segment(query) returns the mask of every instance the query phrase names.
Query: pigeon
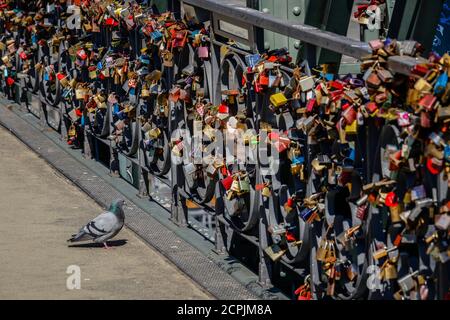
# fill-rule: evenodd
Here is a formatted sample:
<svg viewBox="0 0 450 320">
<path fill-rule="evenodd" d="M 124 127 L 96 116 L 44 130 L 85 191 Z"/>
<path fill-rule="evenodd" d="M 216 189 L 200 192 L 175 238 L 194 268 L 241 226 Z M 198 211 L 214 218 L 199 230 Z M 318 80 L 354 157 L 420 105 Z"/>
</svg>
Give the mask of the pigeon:
<svg viewBox="0 0 450 320">
<path fill-rule="evenodd" d="M 107 241 L 118 234 L 124 225 L 125 216 L 122 208 L 125 202 L 123 199 L 117 199 L 112 202 L 108 210 L 98 216 L 83 227 L 80 230 L 77 234 L 72 235 L 68 242 L 77 242 L 89 240 L 92 240 L 96 243 L 103 243 L 105 249 L 108 249 Z"/>
</svg>

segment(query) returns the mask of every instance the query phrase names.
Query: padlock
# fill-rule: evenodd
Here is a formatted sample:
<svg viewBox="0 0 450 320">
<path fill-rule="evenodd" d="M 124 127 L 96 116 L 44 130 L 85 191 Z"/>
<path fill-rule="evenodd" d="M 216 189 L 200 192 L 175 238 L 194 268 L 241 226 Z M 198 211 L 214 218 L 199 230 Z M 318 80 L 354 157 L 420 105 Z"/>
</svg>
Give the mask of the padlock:
<svg viewBox="0 0 450 320">
<path fill-rule="evenodd" d="M 436 95 L 440 95 L 444 94 L 446 88 L 448 83 L 448 73 L 444 71 L 438 78 L 434 87 L 434 94 Z"/>
<path fill-rule="evenodd" d="M 287 249 L 281 249 L 279 245 L 277 244 L 273 244 L 273 245 L 263 250 L 268 255 L 271 260 L 275 262 L 281 259 L 283 255 L 285 255 L 287 251 Z"/>
<path fill-rule="evenodd" d="M 210 177 L 214 177 L 217 173 L 217 168 L 212 164 L 208 164 L 208 165 L 205 171 L 206 171 L 206 172 Z"/>
<path fill-rule="evenodd" d="M 259 54 L 250 54 L 245 56 L 245 61 L 247 65 L 248 66 L 252 68 L 257 64 L 261 57 Z"/>
<path fill-rule="evenodd" d="M 317 208 L 315 207 L 311 208 L 306 208 L 302 209 L 299 213 L 300 218 L 306 222 L 308 223 L 312 223 L 315 219 L 317 215 Z"/>
<path fill-rule="evenodd" d="M 258 81 L 259 85 L 262 86 L 269 86 L 269 79 L 268 75 L 267 75 L 263 73 L 262 72 L 259 76 Z"/>
<path fill-rule="evenodd" d="M 200 46 L 198 49 L 198 57 L 202 59 L 209 59 L 209 48 L 205 46 Z"/>
<path fill-rule="evenodd" d="M 400 215 L 402 212 L 402 208 L 401 204 L 397 204 L 397 205 L 389 207 L 390 213 L 390 218 L 392 223 L 394 224 L 402 221 Z"/>
<path fill-rule="evenodd" d="M 161 134 L 161 130 L 158 128 L 154 128 L 148 131 L 148 133 L 150 138 L 153 139 L 158 139 Z"/>
<path fill-rule="evenodd" d="M 301 78 L 300 78 L 298 82 L 298 85 L 301 91 L 304 92 L 309 91 L 314 89 L 315 82 L 315 78 L 312 76 L 306 76 Z"/>
<path fill-rule="evenodd" d="M 283 93 L 279 93 L 271 95 L 270 100 L 270 101 L 273 106 L 278 108 L 279 107 L 286 105 L 288 102 L 288 100 Z"/>
<path fill-rule="evenodd" d="M 246 177 L 239 177 L 238 179 L 240 192 L 243 193 L 251 192 L 250 191 L 250 181 L 248 177 L 248 175 L 244 176 Z"/>
<path fill-rule="evenodd" d="M 367 85 L 371 87 L 376 89 L 379 88 L 381 84 L 381 80 L 378 76 L 376 72 L 372 72 L 368 77 L 366 81 Z"/>
<path fill-rule="evenodd" d="M 328 241 L 322 238 L 319 244 L 319 246 L 316 253 L 316 260 L 320 262 L 325 262 L 325 259 L 327 255 L 328 247 L 329 244 Z"/>
<path fill-rule="evenodd" d="M 383 265 L 380 269 L 381 269 L 380 275 L 382 279 L 386 280 L 388 281 L 397 279 L 398 275 L 397 274 L 397 268 L 395 262 L 392 262 L 394 261 L 388 259 Z"/>
<path fill-rule="evenodd" d="M 172 152 L 175 156 L 180 157 L 182 156 L 182 151 L 183 153 L 184 146 L 182 142 L 179 142 L 175 144 L 172 149 Z"/>
<path fill-rule="evenodd" d="M 421 78 L 419 79 L 418 79 L 414 86 L 415 90 L 419 91 L 420 92 L 431 92 L 433 88 L 430 83 L 428 83 L 425 79 Z"/>
<path fill-rule="evenodd" d="M 285 211 L 289 214 L 293 209 L 295 205 L 294 200 L 292 198 L 288 198 L 286 202 L 283 206 Z"/>
<path fill-rule="evenodd" d="M 162 54 L 163 58 L 163 65 L 170 68 L 174 66 L 173 58 L 173 54 L 171 52 L 167 51 Z"/>
<path fill-rule="evenodd" d="M 262 193 L 262 196 L 268 198 L 272 196 L 272 193 L 269 187 L 268 186 L 264 186 L 261 193 Z"/>
<path fill-rule="evenodd" d="M 326 252 L 325 263 L 331 263 L 331 264 L 335 263 L 337 259 L 335 245 L 333 240 L 330 240 L 329 243 L 328 249 Z"/>
<path fill-rule="evenodd" d="M 221 182 L 226 191 L 230 190 L 230 189 L 232 185 L 234 180 L 232 176 L 229 176 L 221 180 Z"/>
<path fill-rule="evenodd" d="M 377 75 L 382 82 L 385 83 L 391 82 L 393 80 L 393 76 L 391 72 L 385 69 L 382 69 L 377 71 Z"/>
<path fill-rule="evenodd" d="M 406 294 L 415 288 L 415 282 L 414 277 L 418 275 L 419 272 L 417 271 L 414 272 L 409 274 L 405 276 L 400 279 L 398 279 L 398 283 L 403 292 Z"/>
<path fill-rule="evenodd" d="M 384 248 L 380 249 L 373 253 L 373 255 L 372 255 L 375 260 L 379 260 L 385 257 L 390 253 L 396 251 L 398 248 L 394 246 L 394 247 L 387 249 L 389 248 Z"/>
</svg>

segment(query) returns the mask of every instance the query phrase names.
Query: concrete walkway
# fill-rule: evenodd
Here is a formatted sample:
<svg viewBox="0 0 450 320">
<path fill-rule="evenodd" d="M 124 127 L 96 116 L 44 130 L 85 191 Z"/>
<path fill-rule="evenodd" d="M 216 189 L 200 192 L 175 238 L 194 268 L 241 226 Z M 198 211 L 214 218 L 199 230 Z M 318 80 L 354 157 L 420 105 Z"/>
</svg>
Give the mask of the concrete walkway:
<svg viewBox="0 0 450 320">
<path fill-rule="evenodd" d="M 210 299 L 211 297 L 161 255 L 150 247 L 129 230 L 124 228 L 112 244 L 115 248 L 108 250 L 94 246 L 68 247 L 66 240 L 83 225 L 103 210 L 95 202 L 58 174 L 41 159 L 8 132 L 0 127 L 0 299 Z M 81 273 L 81 289 L 69 290 L 66 285 L 68 276 L 67 269 L 71 265 L 79 266 Z"/>
</svg>

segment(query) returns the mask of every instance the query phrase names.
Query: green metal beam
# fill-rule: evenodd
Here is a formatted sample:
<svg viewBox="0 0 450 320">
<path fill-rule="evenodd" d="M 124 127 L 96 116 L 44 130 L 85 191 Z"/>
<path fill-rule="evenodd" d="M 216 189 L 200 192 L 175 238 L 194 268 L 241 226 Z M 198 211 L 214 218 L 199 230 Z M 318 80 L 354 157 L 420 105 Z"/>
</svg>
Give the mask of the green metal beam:
<svg viewBox="0 0 450 320">
<path fill-rule="evenodd" d="M 342 35 L 346 35 L 348 30 L 349 22 L 351 17 L 353 6 L 354 0 L 332 0 L 328 2 L 327 10 L 325 13 L 323 25 L 324 29 L 331 32 Z M 319 64 L 326 63 L 331 63 L 336 64 L 337 70 L 339 69 L 339 65 L 341 61 L 342 55 L 335 52 L 329 50 L 321 49 L 320 51 L 318 60 Z"/>
<path fill-rule="evenodd" d="M 426 50 L 425 54 L 431 50 L 434 37 L 436 33 L 436 28 L 438 24 L 440 15 L 443 8 L 444 0 L 396 0 L 394 9 L 392 15 L 388 36 L 400 40 L 415 40 L 423 44 Z"/>
</svg>

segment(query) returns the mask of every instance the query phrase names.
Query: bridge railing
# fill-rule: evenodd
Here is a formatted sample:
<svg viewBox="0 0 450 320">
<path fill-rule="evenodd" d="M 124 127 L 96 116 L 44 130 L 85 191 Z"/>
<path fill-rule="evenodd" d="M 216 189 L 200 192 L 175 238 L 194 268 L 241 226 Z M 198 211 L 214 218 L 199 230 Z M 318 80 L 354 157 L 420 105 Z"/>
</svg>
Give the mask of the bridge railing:
<svg viewBox="0 0 450 320">
<path fill-rule="evenodd" d="M 76 42 L 61 41 L 56 51 L 52 42 L 41 43 L 32 60 L 35 71 L 19 84 L 26 90 L 26 105 L 43 123 L 59 131 L 72 147 L 80 148 L 86 157 L 105 163 L 113 175 L 124 178 L 136 187 L 140 195 L 158 201 L 174 222 L 181 227 L 190 226 L 215 244 L 217 254 L 230 253 L 258 273 L 260 285 L 267 289 L 276 286 L 292 298 L 300 285 L 317 300 L 328 295 L 336 299 L 375 298 L 391 297 L 410 275 L 408 267 L 421 271 L 422 278 L 429 285 L 432 274 L 445 271 L 444 263 L 433 263 L 417 239 L 411 257 L 401 248 L 383 265 L 376 259 L 381 244 L 391 247 L 405 231 L 398 220 L 386 221 L 395 214 L 384 206 L 366 208 L 357 201 L 364 194 L 363 185 L 384 182 L 377 190 L 391 186 L 383 178 L 399 179 L 386 162 L 385 150 L 399 145 L 400 133 L 397 125 L 389 121 L 383 122 L 369 116 L 355 128 L 335 129 L 336 123 L 325 125 L 311 110 L 326 107 L 309 103 L 316 98 L 315 87 L 339 79 L 335 76 L 315 73 L 309 56 L 294 63 L 280 63 L 280 55 L 271 66 L 270 55 L 253 63 L 262 64 L 262 69 L 252 70 L 251 55 L 264 52 L 261 30 L 265 29 L 297 39 L 307 44 L 309 54 L 314 55 L 315 48 L 322 48 L 361 60 L 378 59 L 372 47 L 368 44 L 295 22 L 285 21 L 247 7 L 241 1 L 201 0 L 170 1 L 169 6 L 177 18 L 186 18 L 189 41 L 169 51 L 167 42 L 159 43 L 139 31 L 149 21 L 143 17 L 135 18 L 136 27 L 127 30 L 120 24 L 103 28 L 89 40 L 112 50 L 99 57 L 93 76 L 85 65 L 78 65 L 72 49 Z M 219 133 L 230 132 L 248 133 L 247 142 L 236 153 L 243 152 L 247 161 L 227 163 L 227 141 L 219 142 Z M 391 54 L 386 65 L 400 79 L 410 75 L 413 67 L 424 62 L 423 58 Z M 433 186 L 426 193 L 438 194 L 434 207 L 447 198 L 448 189 L 442 184 L 443 174 L 426 181 Z M 333 83 L 349 93 L 366 86 L 361 76 L 352 76 Z M 198 147 L 203 151 L 220 144 L 225 153 L 213 148 L 210 154 L 215 161 L 195 163 Z M 399 284 L 393 285 L 394 278 L 371 281 L 390 264 L 398 275 Z M 258 88 L 263 70 L 280 84 Z M 127 59 L 107 77 L 103 71 L 106 64 L 119 60 L 119 56 Z M 139 74 L 134 84 L 121 75 L 123 65 Z M 294 97 L 291 87 L 303 80 L 306 87 L 312 78 L 312 85 Z M 130 50 L 112 44 L 118 41 L 117 30 L 126 36 Z M 276 99 L 284 96 L 291 107 L 276 109 Z M 323 113 L 329 115 L 328 107 L 339 108 L 353 98 L 346 97 L 343 103 L 330 103 Z M 61 81 L 64 77 L 89 86 L 68 86 Z M 142 60 L 149 59 L 147 74 L 139 75 Z M 113 5 L 105 14 L 122 22 Z M 195 145 L 195 137 L 199 132 L 208 138 Z M 273 159 L 278 160 L 278 169 L 270 171 Z M 70 33 L 80 36 L 92 33 L 78 30 Z M 92 50 L 85 42 L 75 49 Z M 260 158 L 268 149 L 269 163 Z M 195 35 L 201 33 L 200 44 L 194 44 Z M 313 138 L 309 134 L 311 127 L 317 128 Z M 329 132 L 319 140 L 320 131 Z M 339 272 L 339 280 L 330 272 Z M 148 57 L 141 53 L 146 48 Z"/>
</svg>

